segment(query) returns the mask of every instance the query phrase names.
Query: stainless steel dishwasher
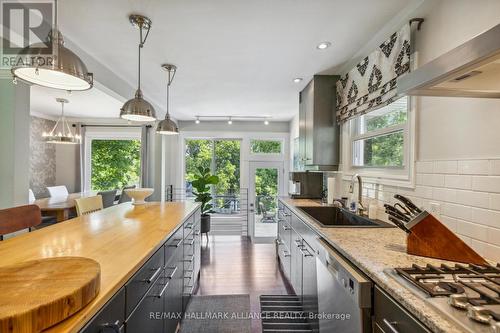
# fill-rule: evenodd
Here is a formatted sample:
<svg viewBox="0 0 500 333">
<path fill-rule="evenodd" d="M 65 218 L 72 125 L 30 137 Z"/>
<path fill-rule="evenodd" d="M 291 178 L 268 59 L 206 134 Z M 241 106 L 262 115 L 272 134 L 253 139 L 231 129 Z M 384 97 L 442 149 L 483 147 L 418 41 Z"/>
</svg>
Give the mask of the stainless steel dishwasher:
<svg viewBox="0 0 500 333">
<path fill-rule="evenodd" d="M 318 250 L 316 259 L 317 263 L 316 267 L 317 271 L 318 286 L 318 303 L 319 331 L 322 333 L 340 332 L 345 333 L 366 333 L 371 332 L 372 282 L 343 258 L 323 239 L 319 239 L 320 246 Z"/>
</svg>

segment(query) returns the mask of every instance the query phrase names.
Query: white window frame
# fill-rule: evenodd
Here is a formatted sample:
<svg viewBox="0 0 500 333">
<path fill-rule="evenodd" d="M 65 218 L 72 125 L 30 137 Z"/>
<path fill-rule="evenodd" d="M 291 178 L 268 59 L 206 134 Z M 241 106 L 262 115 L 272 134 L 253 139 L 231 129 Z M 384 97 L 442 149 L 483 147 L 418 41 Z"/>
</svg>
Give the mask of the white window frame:
<svg viewBox="0 0 500 333">
<path fill-rule="evenodd" d="M 260 157 L 265 159 L 270 157 L 275 158 L 280 158 L 284 156 L 284 146 L 285 144 L 284 139 L 280 138 L 266 138 L 258 137 L 260 138 L 250 137 L 249 140 L 249 155 L 253 156 L 254 157 Z M 251 151 L 251 147 L 252 141 L 273 141 L 280 142 L 280 152 L 278 153 L 254 153 Z"/>
<path fill-rule="evenodd" d="M 345 123 L 342 127 L 342 143 L 343 178 L 349 181 L 354 174 L 358 174 L 365 178 L 365 180 L 371 183 L 413 188 L 415 187 L 415 153 L 416 149 L 415 130 L 416 116 L 415 118 L 416 102 L 416 98 L 408 97 L 407 120 L 405 124 L 400 124 L 358 135 L 356 130 L 359 123 L 358 120 L 351 120 Z M 404 154 L 403 167 L 379 167 L 359 166 L 353 165 L 354 149 L 354 142 L 358 140 L 385 134 L 390 134 L 403 130 L 404 142 Z"/>
<path fill-rule="evenodd" d="M 142 141 L 141 129 L 137 127 L 131 128 L 98 127 L 92 128 L 90 125 L 85 132 L 85 146 L 84 150 L 85 166 L 85 171 L 84 192 L 91 192 L 91 184 L 92 164 L 91 166 L 92 142 L 94 140 L 137 140 Z"/>
</svg>

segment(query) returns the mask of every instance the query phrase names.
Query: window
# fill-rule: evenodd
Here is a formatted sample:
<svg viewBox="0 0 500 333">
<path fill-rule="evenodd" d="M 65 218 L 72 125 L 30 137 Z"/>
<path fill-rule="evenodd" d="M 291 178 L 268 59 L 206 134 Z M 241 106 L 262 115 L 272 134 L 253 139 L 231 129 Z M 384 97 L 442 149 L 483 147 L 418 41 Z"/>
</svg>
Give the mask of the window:
<svg viewBox="0 0 500 333">
<path fill-rule="evenodd" d="M 343 159 L 348 162 L 345 166 L 346 179 L 356 172 L 368 178 L 378 179 L 377 182 L 400 186 L 413 186 L 412 168 L 414 147 L 414 127 L 413 112 L 411 112 L 411 101 L 409 97 L 403 97 L 386 106 L 353 119 L 344 125 L 343 144 Z"/>
<path fill-rule="evenodd" d="M 408 97 L 403 97 L 389 105 L 352 120 L 353 134 L 351 138 L 352 150 L 352 166 L 357 167 L 400 168 L 404 168 L 405 164 L 405 141 L 408 117 Z"/>
<path fill-rule="evenodd" d="M 191 182 L 196 178 L 198 167 L 210 168 L 213 174 L 219 176 L 219 183 L 213 188 L 214 206 L 214 210 L 218 212 L 223 212 L 234 208 L 234 203 L 240 191 L 240 153 L 241 141 L 228 139 L 185 139 L 185 174 L 186 192 L 187 196 L 192 196 L 192 187 Z"/>
<path fill-rule="evenodd" d="M 253 154 L 281 154 L 282 152 L 282 141 L 280 140 L 263 140 L 253 139 L 251 140 L 250 141 L 250 152 Z"/>
<path fill-rule="evenodd" d="M 93 139 L 91 142 L 91 190 L 101 191 L 106 190 L 118 189 L 128 185 L 138 185 L 140 182 L 141 156 L 141 140 L 121 140 L 115 139 L 111 140 L 105 139 Z"/>
</svg>

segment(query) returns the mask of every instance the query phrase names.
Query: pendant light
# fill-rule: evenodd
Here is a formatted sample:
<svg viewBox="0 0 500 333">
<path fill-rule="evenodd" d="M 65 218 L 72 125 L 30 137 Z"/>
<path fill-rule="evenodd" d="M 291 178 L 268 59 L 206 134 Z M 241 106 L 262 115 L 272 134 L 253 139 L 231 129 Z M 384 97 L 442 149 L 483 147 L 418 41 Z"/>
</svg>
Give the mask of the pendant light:
<svg viewBox="0 0 500 333">
<path fill-rule="evenodd" d="M 46 87 L 71 91 L 81 91 L 90 89 L 93 85 L 93 74 L 88 72 L 87 68 L 83 61 L 74 53 L 65 47 L 62 35 L 58 29 L 58 5 L 57 0 L 55 0 L 55 15 L 54 26 L 48 37 L 49 44 L 52 49 L 53 57 L 51 61 L 46 54 L 47 47 L 45 43 L 35 43 L 21 50 L 19 55 L 29 57 L 33 63 L 14 67 L 11 70 L 15 83 L 20 79 L 29 83 Z"/>
<path fill-rule="evenodd" d="M 42 135 L 43 140 L 48 143 L 63 144 L 80 144 L 80 136 L 77 134 L 73 134 L 71 128 L 66 120 L 64 112 L 64 105 L 70 101 L 62 98 L 56 98 L 56 102 L 61 103 L 61 117 L 57 121 L 52 130 L 48 133 L 44 132 Z"/>
<path fill-rule="evenodd" d="M 165 119 L 159 122 L 157 128 L 156 132 L 159 134 L 168 135 L 174 135 L 179 134 L 179 130 L 177 124 L 170 118 L 169 111 L 169 92 L 170 86 L 175 76 L 177 68 L 175 65 L 169 64 L 165 64 L 161 67 L 168 72 L 168 78 L 166 92 L 166 112 Z"/>
<path fill-rule="evenodd" d="M 141 89 L 141 51 L 146 41 L 149 34 L 152 22 L 149 18 L 141 15 L 130 15 L 129 20 L 133 25 L 139 29 L 138 65 L 138 87 L 134 97 L 126 102 L 120 110 L 120 117 L 127 120 L 144 122 L 155 121 L 156 117 L 154 107 L 144 99 Z M 145 36 L 143 36 L 143 31 L 146 30 Z"/>
</svg>

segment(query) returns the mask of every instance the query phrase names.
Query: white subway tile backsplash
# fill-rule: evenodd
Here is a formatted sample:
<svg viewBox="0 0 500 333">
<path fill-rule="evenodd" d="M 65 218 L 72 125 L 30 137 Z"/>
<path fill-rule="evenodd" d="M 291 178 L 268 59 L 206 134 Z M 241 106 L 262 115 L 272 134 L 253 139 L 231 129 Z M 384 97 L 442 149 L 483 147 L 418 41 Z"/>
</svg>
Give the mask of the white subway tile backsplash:
<svg viewBox="0 0 500 333">
<path fill-rule="evenodd" d="M 378 216 L 384 220 L 388 220 L 383 206 L 384 202 L 393 204 L 398 201 L 393 198 L 395 192 L 404 195 L 413 201 L 417 206 L 430 211 L 431 203 L 436 203 L 440 205 L 438 216 L 439 220 L 482 255 L 491 260 L 500 261 L 500 159 L 482 160 L 471 160 L 421 161 L 416 163 L 416 184 L 414 188 L 402 187 L 374 183 L 369 181 L 364 181 L 364 201 L 367 205 L 372 200 L 376 200 L 379 207 Z M 349 181 L 343 181 L 344 196 L 350 196 L 347 192 Z"/>
<path fill-rule="evenodd" d="M 472 179 L 472 189 L 479 191 L 498 193 L 500 193 L 500 176 L 474 176 Z"/>
<path fill-rule="evenodd" d="M 462 161 L 458 161 L 458 174 L 479 175 L 488 175 L 489 173 L 490 165 L 489 160 L 466 160 Z"/>
<path fill-rule="evenodd" d="M 456 174 L 458 170 L 458 162 L 456 161 L 436 161 L 435 163 L 434 161 L 434 166 L 433 173 L 444 174 Z"/>
<path fill-rule="evenodd" d="M 469 221 L 472 219 L 472 208 L 468 206 L 453 204 L 445 203 L 443 206 L 443 215 Z"/>
<path fill-rule="evenodd" d="M 440 187 L 444 186 L 445 182 L 445 176 L 440 174 L 417 174 L 417 180 L 416 178 L 417 185 L 432 186 Z"/>
<path fill-rule="evenodd" d="M 487 233 L 487 240 L 486 238 L 487 243 L 492 244 L 498 246 L 500 246 L 500 229 L 494 228 L 488 228 Z"/>
<path fill-rule="evenodd" d="M 434 162 L 430 161 L 420 161 L 416 163 L 416 169 L 417 173 L 433 173 L 433 170 Z"/>
<path fill-rule="evenodd" d="M 489 193 L 481 192 L 466 191 L 462 190 L 457 190 L 456 195 L 455 202 L 461 204 L 476 207 L 489 208 L 489 203 L 490 195 Z"/>
<path fill-rule="evenodd" d="M 489 228 L 482 226 L 478 224 L 471 223 L 460 220 L 457 220 L 457 232 L 464 235 L 468 235 L 470 237 L 474 239 L 483 241 L 487 241 L 488 237 L 488 232 Z"/>
<path fill-rule="evenodd" d="M 443 223 L 451 230 L 454 232 L 457 232 L 457 219 L 445 216 L 438 217 L 440 218 L 438 219 Z"/>
<path fill-rule="evenodd" d="M 500 160 L 491 160 L 490 163 L 490 175 L 500 175 Z"/>
<path fill-rule="evenodd" d="M 442 188 L 434 188 L 433 191 L 433 199 L 452 203 L 456 203 L 456 197 L 457 195 L 456 190 L 452 189 Z"/>
<path fill-rule="evenodd" d="M 459 175 L 446 175 L 445 178 L 444 186 L 449 188 L 462 189 L 471 189 L 472 187 L 472 178 L 471 176 Z"/>
<path fill-rule="evenodd" d="M 471 221 L 475 223 L 496 228 L 500 229 L 500 212 L 498 211 L 489 210 L 477 208 L 473 208 L 472 211 L 472 217 Z"/>
<path fill-rule="evenodd" d="M 500 194 L 490 194 L 490 209 L 499 210 L 500 210 Z"/>
</svg>

